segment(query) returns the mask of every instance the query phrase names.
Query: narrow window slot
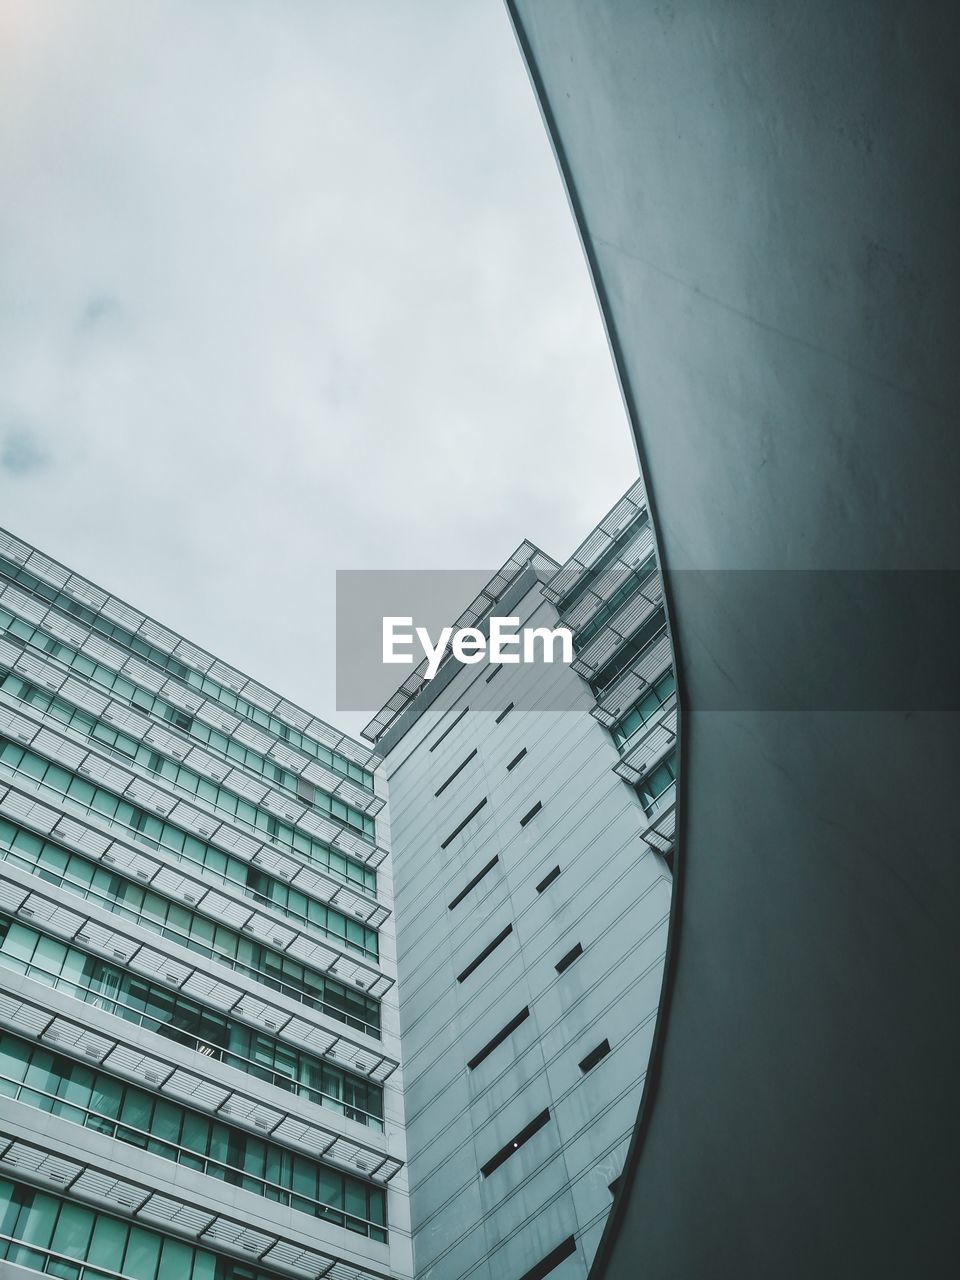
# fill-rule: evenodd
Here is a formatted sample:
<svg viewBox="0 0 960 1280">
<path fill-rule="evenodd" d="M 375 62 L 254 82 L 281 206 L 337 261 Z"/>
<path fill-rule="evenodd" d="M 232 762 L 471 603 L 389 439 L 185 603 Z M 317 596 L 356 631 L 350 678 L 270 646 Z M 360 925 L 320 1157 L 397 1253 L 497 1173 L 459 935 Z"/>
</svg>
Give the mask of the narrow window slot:
<svg viewBox="0 0 960 1280">
<path fill-rule="evenodd" d="M 499 725 L 506 717 L 513 708 L 515 704 L 511 701 L 496 718 L 495 724 Z"/>
<path fill-rule="evenodd" d="M 527 748 L 524 747 L 507 765 L 506 768 L 508 772 L 513 770 L 527 754 Z"/>
<path fill-rule="evenodd" d="M 488 1177 L 541 1129 L 547 1124 L 550 1118 L 550 1109 L 544 1109 L 523 1129 L 482 1166 L 481 1172 L 484 1177 Z"/>
<path fill-rule="evenodd" d="M 471 890 L 477 886 L 499 861 L 499 856 L 496 855 L 469 881 L 448 905 L 448 910 L 453 910 L 467 895 Z"/>
<path fill-rule="evenodd" d="M 503 669 L 502 665 L 495 665 L 490 672 L 485 678 L 485 683 L 488 683 L 493 680 L 495 676 L 499 674 Z"/>
<path fill-rule="evenodd" d="M 485 796 L 441 844 L 441 850 L 445 850 L 452 842 L 465 828 L 469 823 L 482 809 L 487 803 L 487 799 Z"/>
<path fill-rule="evenodd" d="M 575 1236 L 570 1235 L 523 1275 L 519 1280 L 541 1280 L 553 1271 L 568 1257 L 576 1252 Z"/>
<path fill-rule="evenodd" d="M 553 870 L 549 872 L 547 876 L 536 885 L 536 891 L 538 894 L 544 891 L 558 878 L 561 873 L 561 868 L 557 865 Z"/>
<path fill-rule="evenodd" d="M 457 977 L 457 982 L 462 984 L 495 950 L 513 931 L 512 923 L 504 928 Z"/>
<path fill-rule="evenodd" d="M 561 974 L 584 952 L 582 946 L 579 942 L 555 964 L 556 973 Z"/>
<path fill-rule="evenodd" d="M 542 809 L 542 803 L 538 801 L 531 810 L 520 819 L 520 824 L 521 828 L 527 825 Z"/>
<path fill-rule="evenodd" d="M 598 1064 L 602 1059 L 610 1053 L 611 1047 L 608 1040 L 604 1039 L 601 1043 L 592 1050 L 579 1064 L 579 1069 L 585 1074 Z"/>
<path fill-rule="evenodd" d="M 467 1062 L 468 1070 L 474 1070 L 520 1026 L 529 1016 L 529 1008 L 525 1007 L 513 1018 L 484 1046 Z"/>
<path fill-rule="evenodd" d="M 442 793 L 456 778 L 465 767 L 477 754 L 477 749 L 474 749 L 442 784 L 435 792 L 435 797 L 439 797 Z"/>
<path fill-rule="evenodd" d="M 453 721 L 440 735 L 429 749 L 431 753 L 442 743 L 445 738 L 460 722 L 467 713 L 470 707 L 465 707 Z"/>
</svg>

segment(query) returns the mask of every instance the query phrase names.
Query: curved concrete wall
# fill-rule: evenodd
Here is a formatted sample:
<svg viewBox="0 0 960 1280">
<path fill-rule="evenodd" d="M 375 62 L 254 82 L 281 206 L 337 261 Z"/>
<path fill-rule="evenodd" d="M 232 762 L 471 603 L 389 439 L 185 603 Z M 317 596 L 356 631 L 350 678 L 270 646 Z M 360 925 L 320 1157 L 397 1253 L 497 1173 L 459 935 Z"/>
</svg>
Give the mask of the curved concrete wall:
<svg viewBox="0 0 960 1280">
<path fill-rule="evenodd" d="M 660 1023 L 657 1059 L 624 1181 L 592 1274 L 613 1279 L 938 1275 L 955 1237 L 958 859 L 955 782 L 958 758 L 956 577 L 924 571 L 960 568 L 957 319 L 960 195 L 958 12 L 954 4 L 821 0 L 659 0 L 507 0 L 566 179 L 597 286 L 658 524 L 684 685 L 681 849 L 668 990 Z"/>
</svg>

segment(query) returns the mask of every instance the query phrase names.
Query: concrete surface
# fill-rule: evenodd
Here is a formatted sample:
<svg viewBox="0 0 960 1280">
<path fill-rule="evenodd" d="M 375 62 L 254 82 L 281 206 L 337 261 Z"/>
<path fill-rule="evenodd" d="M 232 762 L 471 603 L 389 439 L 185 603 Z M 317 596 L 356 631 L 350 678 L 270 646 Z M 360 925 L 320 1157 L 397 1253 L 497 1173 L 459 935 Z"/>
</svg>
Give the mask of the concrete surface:
<svg viewBox="0 0 960 1280">
<path fill-rule="evenodd" d="M 508 0 L 575 209 L 605 317 L 660 534 L 683 684 L 682 836 L 666 998 L 658 1031 L 656 1085 L 648 1089 L 622 1188 L 591 1275 L 607 1279 L 941 1276 L 956 1248 L 958 909 L 957 577 L 920 571 L 960 569 L 957 299 L 960 211 L 958 5 L 839 0 L 661 0 Z M 744 594 L 728 570 L 765 570 Z"/>
</svg>

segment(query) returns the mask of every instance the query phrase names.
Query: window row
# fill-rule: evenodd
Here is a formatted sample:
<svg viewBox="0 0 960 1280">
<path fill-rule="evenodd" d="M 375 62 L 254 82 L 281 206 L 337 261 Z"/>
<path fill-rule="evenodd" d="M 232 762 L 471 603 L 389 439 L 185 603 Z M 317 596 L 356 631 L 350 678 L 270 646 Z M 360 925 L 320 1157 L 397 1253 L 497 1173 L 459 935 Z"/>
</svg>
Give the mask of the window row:
<svg viewBox="0 0 960 1280">
<path fill-rule="evenodd" d="M 633 735 L 654 717 L 661 707 L 675 694 L 676 682 L 672 669 L 663 673 L 648 690 L 620 719 L 613 727 L 612 732 L 615 740 L 620 747 L 624 747 Z"/>
<path fill-rule="evenodd" d="M 72 713 L 93 721 L 93 727 L 87 731 L 91 737 L 146 768 L 175 787 L 220 809 L 247 826 L 269 835 L 271 839 L 292 846 L 295 828 L 287 823 L 278 822 L 276 816 L 264 810 L 226 786 L 216 783 L 198 772 L 84 712 Z M 313 795 L 312 803 L 299 796 L 301 803 L 309 805 L 336 821 L 359 831 L 373 841 L 375 833 L 374 820 L 353 807 L 319 789 L 311 788 Z M 286 772 L 277 766 L 275 772 L 281 776 L 270 781 L 280 781 Z M 323 842 L 311 840 L 311 847 L 326 847 Z M 296 775 L 288 774 L 294 783 L 295 792 Z"/>
<path fill-rule="evenodd" d="M 285 1089 L 380 1131 L 384 1128 L 382 1087 L 212 1010 L 172 989 L 146 980 L 0 914 L 0 964 L 57 989 L 62 989 L 79 999 L 258 1078 Z"/>
<path fill-rule="evenodd" d="M 111 1280 L 116 1274 L 134 1280 L 281 1280 L 274 1272 L 264 1271 L 156 1231 L 31 1187 L 0 1178 L 0 1259 L 66 1280 Z"/>
<path fill-rule="evenodd" d="M 3 690 L 46 713 L 63 724 L 86 733 L 120 753 L 159 774 L 181 789 L 215 804 L 248 825 L 265 830 L 270 815 L 257 810 L 255 806 L 226 788 L 218 787 L 203 776 L 153 750 L 147 745 L 99 720 L 90 712 L 76 706 L 60 695 L 53 695 L 6 668 L 0 667 Z M 301 803 L 309 804 L 335 821 L 351 827 L 373 840 L 375 836 L 374 820 L 354 807 L 320 789 L 311 785 L 311 800 L 307 800 L 297 785 L 297 775 L 260 756 L 262 767 L 259 771 L 268 781 L 295 795 Z"/>
<path fill-rule="evenodd" d="M 676 753 L 674 749 L 636 786 L 642 805 L 647 815 L 652 818 L 669 806 L 675 797 L 677 772 Z"/>
<path fill-rule="evenodd" d="M 644 652 L 664 635 L 666 631 L 665 609 L 661 603 L 651 614 L 626 643 L 622 645 L 594 675 L 591 680 L 591 687 L 595 695 L 600 695 L 625 671 L 637 662 Z"/>
<path fill-rule="evenodd" d="M 67 797 L 84 810 L 95 813 L 112 825 L 117 824 L 141 834 L 146 830 L 155 831 L 157 825 L 178 832 L 177 837 L 162 841 L 155 834 L 151 839 L 166 846 L 183 848 L 189 833 L 157 818 L 152 821 L 145 812 L 103 787 L 95 784 L 32 751 L 0 737 L 0 761 L 19 775 L 28 777 L 43 789 L 50 790 L 59 797 Z M 370 896 L 376 894 L 376 871 L 329 847 L 312 840 L 303 832 L 290 828 L 293 838 L 290 847 L 307 862 L 319 867 L 332 876 L 358 888 Z"/>
<path fill-rule="evenodd" d="M 151 716 L 161 716 L 176 727 L 242 764 L 267 777 L 273 777 L 274 761 L 198 719 L 159 695 L 133 682 L 130 678 L 83 653 L 5 609 L 0 607 L 0 625 L 4 625 L 7 635 L 28 644 L 62 663 L 89 681 Z M 353 764 L 355 770 L 365 775 L 361 779 L 345 770 L 337 759 L 320 761 L 367 791 L 375 790 L 371 774 Z"/>
<path fill-rule="evenodd" d="M 0 1094 L 285 1205 L 384 1243 L 387 1239 L 385 1190 L 133 1085 L 5 1033 L 0 1033 Z"/>
<path fill-rule="evenodd" d="M 615 561 L 626 546 L 649 526 L 649 514 L 645 508 L 615 536 L 603 553 L 593 562 L 565 596 L 558 603 L 557 608 L 562 613 L 572 609 L 599 575 Z"/>
<path fill-rule="evenodd" d="M 246 975 L 261 984 L 376 1038 L 380 1038 L 380 1006 L 377 1000 L 313 970 L 290 957 L 254 941 L 251 937 L 176 903 L 76 853 L 0 817 L 0 857 L 137 924 Z"/>
<path fill-rule="evenodd" d="M 378 954 L 378 936 L 375 930 L 258 869 L 248 862 L 227 853 L 174 825 L 131 804 L 122 801 L 112 818 L 97 812 L 108 826 L 119 828 L 123 836 L 171 854 L 175 859 L 195 865 L 209 877 L 238 888 L 243 895 L 273 908 L 286 917 L 339 941 L 348 948 L 375 959 Z M 91 808 L 87 798 L 92 785 L 80 778 L 70 782 L 66 795 L 70 804 L 87 811 Z M 11 767 L 20 749 L 0 736 L 0 765 Z"/>
<path fill-rule="evenodd" d="M 575 646 L 578 652 L 582 651 L 617 611 L 628 601 L 641 592 L 644 585 L 656 571 L 656 556 L 652 553 L 640 564 L 629 570 L 623 569 L 624 579 L 577 633 L 575 637 Z"/>
<path fill-rule="evenodd" d="M 27 570 L 0 556 L 0 573 L 127 648 L 133 652 L 254 723 L 371 791 L 373 787 L 373 775 L 358 764 L 291 726 L 208 677 L 187 667 L 176 658 L 107 619 L 41 580 Z"/>
<path fill-rule="evenodd" d="M 298 775 L 292 771 L 284 768 L 277 762 L 231 737 L 226 733 L 190 716 L 181 710 L 168 705 L 162 709 L 165 718 L 176 727 L 187 730 L 211 749 L 227 759 L 260 775 L 281 788 L 302 799 L 302 792 L 298 785 Z M 372 784 L 363 788 L 372 793 Z"/>
</svg>

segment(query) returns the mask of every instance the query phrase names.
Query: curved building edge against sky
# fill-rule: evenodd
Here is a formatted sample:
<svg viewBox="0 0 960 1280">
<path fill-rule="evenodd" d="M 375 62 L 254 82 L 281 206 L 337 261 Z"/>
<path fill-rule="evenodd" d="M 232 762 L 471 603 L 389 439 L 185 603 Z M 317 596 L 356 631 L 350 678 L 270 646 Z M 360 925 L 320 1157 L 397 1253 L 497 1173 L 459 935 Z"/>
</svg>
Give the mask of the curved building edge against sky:
<svg viewBox="0 0 960 1280">
<path fill-rule="evenodd" d="M 591 1274 L 599 1278 L 935 1275 L 954 1238 L 955 1099 L 958 867 L 953 777 L 958 756 L 957 692 L 958 442 L 957 274 L 960 197 L 957 12 L 948 3 L 746 4 L 507 0 L 590 261 L 657 522 L 677 647 L 684 736 L 676 899 L 662 1030 L 624 1181 Z"/>
</svg>

